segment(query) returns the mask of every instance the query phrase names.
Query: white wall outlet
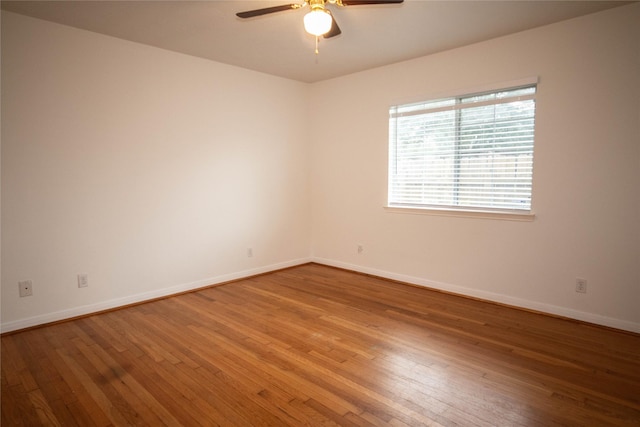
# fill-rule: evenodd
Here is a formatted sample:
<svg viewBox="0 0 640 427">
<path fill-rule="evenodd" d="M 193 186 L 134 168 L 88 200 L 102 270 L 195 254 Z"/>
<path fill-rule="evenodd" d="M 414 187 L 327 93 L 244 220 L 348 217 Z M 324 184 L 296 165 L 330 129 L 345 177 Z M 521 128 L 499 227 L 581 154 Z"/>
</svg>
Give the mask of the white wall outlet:
<svg viewBox="0 0 640 427">
<path fill-rule="evenodd" d="M 576 279 L 575 291 L 579 293 L 587 293 L 587 279 L 577 278 Z"/>
<path fill-rule="evenodd" d="M 32 286 L 32 281 L 30 280 L 26 280 L 24 281 L 20 281 L 18 282 L 19 288 L 19 296 L 22 297 L 32 296 L 33 295 Z"/>
<path fill-rule="evenodd" d="M 357 247 L 357 252 L 358 254 L 362 254 L 364 250 L 363 246 L 362 244 L 358 244 Z"/>
<path fill-rule="evenodd" d="M 88 275 L 86 274 L 78 274 L 77 276 L 77 280 L 78 288 L 88 287 Z"/>
<path fill-rule="evenodd" d="M 251 258 L 252 256 L 253 258 L 253 249 L 251 248 L 247 248 L 247 257 Z"/>
</svg>

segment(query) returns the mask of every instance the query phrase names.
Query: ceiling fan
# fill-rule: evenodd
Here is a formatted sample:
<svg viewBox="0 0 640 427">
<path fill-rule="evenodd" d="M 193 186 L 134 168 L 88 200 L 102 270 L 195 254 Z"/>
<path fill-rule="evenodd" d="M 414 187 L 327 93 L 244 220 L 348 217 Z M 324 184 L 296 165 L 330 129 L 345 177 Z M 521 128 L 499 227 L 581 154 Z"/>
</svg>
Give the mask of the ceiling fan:
<svg viewBox="0 0 640 427">
<path fill-rule="evenodd" d="M 309 5 L 310 10 L 304 17 L 304 26 L 306 31 L 316 36 L 316 41 L 319 36 L 326 38 L 334 37 L 342 33 L 340 29 L 327 6 L 329 4 L 334 4 L 340 7 L 350 6 L 365 5 L 394 4 L 402 3 L 405 0 L 304 0 L 304 2 L 270 7 L 237 13 L 236 15 L 241 18 L 249 18 L 277 12 L 300 9 Z"/>
</svg>

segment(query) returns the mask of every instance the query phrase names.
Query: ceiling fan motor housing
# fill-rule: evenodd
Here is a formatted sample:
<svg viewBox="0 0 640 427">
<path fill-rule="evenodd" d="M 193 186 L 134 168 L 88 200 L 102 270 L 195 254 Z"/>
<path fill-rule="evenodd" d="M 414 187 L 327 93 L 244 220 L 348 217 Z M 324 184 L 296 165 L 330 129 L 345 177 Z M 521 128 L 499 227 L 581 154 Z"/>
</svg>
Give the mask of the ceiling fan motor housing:
<svg viewBox="0 0 640 427">
<path fill-rule="evenodd" d="M 311 11 L 315 11 L 322 10 L 322 11 L 326 10 L 325 7 L 325 0 L 308 0 L 308 3 L 310 7 Z"/>
</svg>

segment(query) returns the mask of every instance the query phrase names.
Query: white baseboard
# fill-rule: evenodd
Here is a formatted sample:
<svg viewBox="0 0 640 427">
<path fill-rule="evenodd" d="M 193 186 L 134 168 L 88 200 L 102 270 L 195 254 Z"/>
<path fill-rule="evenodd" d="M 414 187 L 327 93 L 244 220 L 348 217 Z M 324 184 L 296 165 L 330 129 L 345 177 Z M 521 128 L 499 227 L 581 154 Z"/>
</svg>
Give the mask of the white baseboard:
<svg viewBox="0 0 640 427">
<path fill-rule="evenodd" d="M 411 284 L 477 298 L 485 300 L 559 316 L 636 333 L 640 333 L 640 324 L 624 320 L 576 310 L 496 293 L 489 292 L 425 279 L 376 269 L 361 266 L 323 258 L 313 257 L 312 262 L 345 269 Z"/>
<path fill-rule="evenodd" d="M 309 258 L 303 258 L 241 271 L 208 278 L 188 283 L 181 284 L 138 294 L 87 305 L 8 322 L 2 323 L 0 329 L 2 333 L 14 331 L 44 324 L 63 320 L 121 307 L 131 304 L 140 303 L 158 298 L 165 297 L 214 285 L 286 268 L 308 263 L 313 260 Z"/>
<path fill-rule="evenodd" d="M 4 333 L 99 312 L 177 294 L 273 271 L 313 262 L 363 273 L 416 285 L 500 303 L 508 305 L 560 316 L 595 324 L 632 332 L 640 333 L 640 324 L 628 321 L 562 307 L 485 291 L 425 279 L 317 257 L 299 259 L 265 266 L 222 275 L 147 292 L 87 305 L 8 322 L 0 324 L 0 331 Z"/>
</svg>

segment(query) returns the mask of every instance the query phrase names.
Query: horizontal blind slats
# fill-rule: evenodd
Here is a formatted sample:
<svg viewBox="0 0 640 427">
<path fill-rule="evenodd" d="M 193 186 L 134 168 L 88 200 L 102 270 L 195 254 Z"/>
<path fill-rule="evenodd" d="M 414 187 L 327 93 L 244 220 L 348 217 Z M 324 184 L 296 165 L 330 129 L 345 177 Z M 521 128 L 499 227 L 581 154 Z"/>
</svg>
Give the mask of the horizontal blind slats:
<svg viewBox="0 0 640 427">
<path fill-rule="evenodd" d="M 484 94 L 390 108 L 390 145 L 389 204 L 436 205 L 461 206 L 526 210 L 530 209 L 533 162 L 535 106 L 535 86 L 531 86 Z"/>
</svg>

